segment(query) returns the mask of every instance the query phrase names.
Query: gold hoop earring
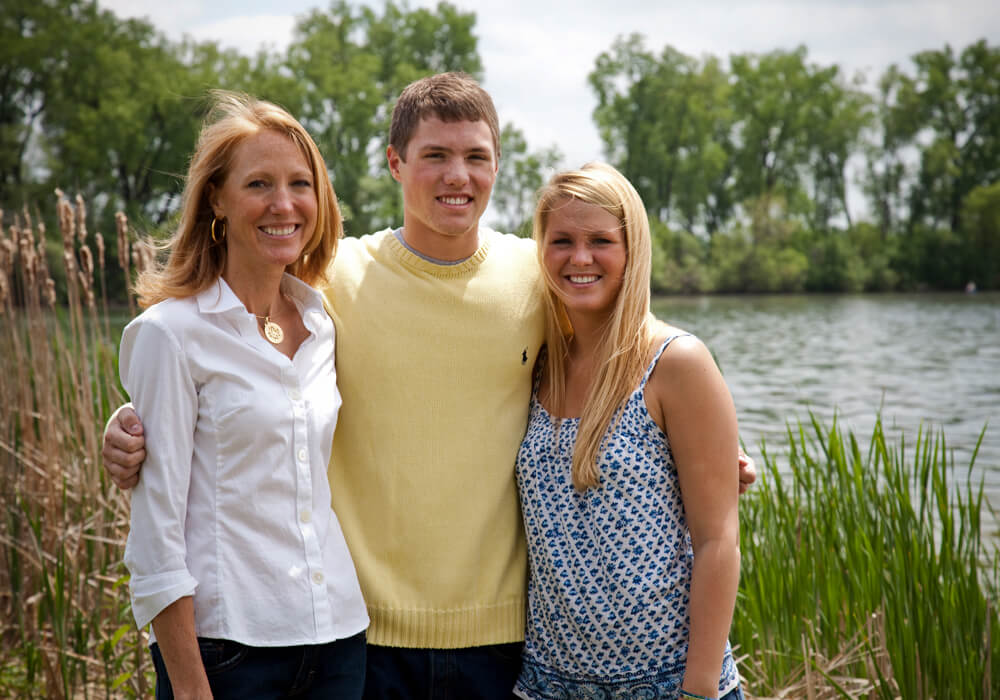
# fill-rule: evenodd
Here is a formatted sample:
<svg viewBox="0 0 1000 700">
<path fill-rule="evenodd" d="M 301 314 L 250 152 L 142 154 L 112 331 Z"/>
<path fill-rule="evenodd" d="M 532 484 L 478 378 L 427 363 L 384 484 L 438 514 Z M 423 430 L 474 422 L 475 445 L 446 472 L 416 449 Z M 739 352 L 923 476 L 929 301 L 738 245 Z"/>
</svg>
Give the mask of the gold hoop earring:
<svg viewBox="0 0 1000 700">
<path fill-rule="evenodd" d="M 219 217 L 214 217 L 212 221 L 210 230 L 212 241 L 219 244 L 220 240 L 216 234 L 216 223 L 221 220 L 217 218 Z M 222 227 L 221 240 L 224 240 L 226 235 L 226 229 L 225 220 L 221 219 Z"/>
</svg>

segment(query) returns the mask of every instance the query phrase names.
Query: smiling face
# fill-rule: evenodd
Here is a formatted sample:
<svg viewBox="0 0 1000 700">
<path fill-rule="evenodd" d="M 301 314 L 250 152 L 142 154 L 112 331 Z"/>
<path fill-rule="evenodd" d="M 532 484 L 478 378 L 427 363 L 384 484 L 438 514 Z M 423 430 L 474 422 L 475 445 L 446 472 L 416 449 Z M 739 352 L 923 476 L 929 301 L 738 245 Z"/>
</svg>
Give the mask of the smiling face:
<svg viewBox="0 0 1000 700">
<path fill-rule="evenodd" d="M 573 198 L 565 197 L 556 201 L 548 214 L 542 242 L 542 258 L 549 284 L 564 304 L 568 314 L 610 314 L 621 289 L 628 257 L 624 232 L 618 219 L 602 207 Z"/>
<path fill-rule="evenodd" d="M 227 256 L 224 276 L 229 281 L 235 275 L 250 279 L 264 275 L 281 273 L 286 266 L 296 261 L 315 230 L 317 213 L 317 201 L 311 169 L 305 155 L 289 137 L 276 131 L 264 130 L 244 139 L 235 149 L 230 167 L 221 186 L 209 185 L 209 199 L 216 217 L 226 219 L 226 236 Z"/>
<path fill-rule="evenodd" d="M 403 154 L 390 145 L 387 154 L 391 174 L 402 186 L 404 202 L 404 237 L 409 245 L 425 255 L 445 260 L 455 260 L 471 256 L 477 248 L 479 221 L 487 206 L 498 168 L 498 164 L 490 128 L 485 121 L 467 121 L 445 122 L 435 116 L 421 119 Z"/>
</svg>

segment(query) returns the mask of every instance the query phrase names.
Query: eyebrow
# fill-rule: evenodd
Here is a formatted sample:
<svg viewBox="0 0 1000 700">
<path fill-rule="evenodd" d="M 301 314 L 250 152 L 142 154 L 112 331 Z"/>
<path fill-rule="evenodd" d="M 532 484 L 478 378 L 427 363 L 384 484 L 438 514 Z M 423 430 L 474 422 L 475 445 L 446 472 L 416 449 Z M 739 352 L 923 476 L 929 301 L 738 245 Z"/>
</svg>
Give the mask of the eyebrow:
<svg viewBox="0 0 1000 700">
<path fill-rule="evenodd" d="M 420 148 L 419 152 L 438 151 L 449 152 L 449 153 L 459 150 L 448 146 L 434 144 L 429 144 Z M 478 153 L 490 155 L 492 152 L 490 148 L 478 146 L 466 149 L 463 153 Z"/>
<path fill-rule="evenodd" d="M 254 169 L 244 174 L 244 179 L 265 178 L 272 178 L 274 173 L 266 169 Z M 296 168 L 288 173 L 289 177 L 296 178 L 307 176 L 312 180 L 313 174 L 310 168 Z"/>
<path fill-rule="evenodd" d="M 583 236 L 588 237 L 606 236 L 606 235 L 618 233 L 623 233 L 621 225 L 616 227 L 608 229 L 602 229 L 586 231 L 581 232 Z M 550 235 L 568 235 L 574 232 L 569 230 L 561 229 L 553 229 L 546 232 Z"/>
</svg>

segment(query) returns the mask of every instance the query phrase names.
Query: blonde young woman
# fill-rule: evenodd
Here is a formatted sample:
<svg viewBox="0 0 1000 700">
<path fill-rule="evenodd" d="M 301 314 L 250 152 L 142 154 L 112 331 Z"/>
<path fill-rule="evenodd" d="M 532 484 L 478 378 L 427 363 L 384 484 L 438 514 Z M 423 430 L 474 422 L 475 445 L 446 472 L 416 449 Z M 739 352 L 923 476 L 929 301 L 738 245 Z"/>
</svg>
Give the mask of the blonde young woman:
<svg viewBox="0 0 1000 700">
<path fill-rule="evenodd" d="M 644 206 L 630 182 L 608 165 L 594 164 L 555 176 L 541 192 L 534 223 L 549 310 L 545 353 L 540 360 L 527 432 L 517 458 L 517 476 L 530 557 L 529 614 L 522 671 L 514 693 L 522 698 L 742 698 L 738 674 L 727 639 L 735 602 L 739 574 L 737 426 L 732 398 L 707 348 L 692 335 L 655 321 L 649 312 L 650 234 Z"/>
<path fill-rule="evenodd" d="M 120 375 L 147 429 L 144 473 L 132 495 L 131 528 L 126 548 L 134 615 L 140 628 L 152 622 L 151 649 L 157 676 L 156 696 L 204 698 L 361 697 L 364 678 L 366 611 L 352 561 L 331 504 L 326 469 L 340 402 L 334 366 L 334 328 L 313 285 L 322 281 L 341 234 L 340 214 L 324 162 L 306 130 L 284 110 L 267 102 L 220 92 L 190 160 L 178 232 L 169 240 L 166 266 L 143 273 L 136 286 L 145 311 L 125 328 L 120 349 Z"/>
</svg>

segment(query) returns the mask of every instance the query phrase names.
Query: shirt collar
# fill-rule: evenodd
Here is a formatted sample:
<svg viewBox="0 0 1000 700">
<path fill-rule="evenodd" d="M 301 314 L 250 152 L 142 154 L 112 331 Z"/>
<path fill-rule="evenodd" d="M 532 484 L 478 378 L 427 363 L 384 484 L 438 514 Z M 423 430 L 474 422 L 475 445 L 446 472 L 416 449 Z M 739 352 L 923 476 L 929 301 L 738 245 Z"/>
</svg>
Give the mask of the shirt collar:
<svg viewBox="0 0 1000 700">
<path fill-rule="evenodd" d="M 220 276 L 217 280 L 195 297 L 200 312 L 206 314 L 225 314 L 234 310 L 244 314 L 248 311 L 225 280 Z M 281 286 L 282 291 L 299 301 L 305 311 L 323 310 L 322 297 L 318 291 L 291 275 L 285 273 L 282 279 Z"/>
<path fill-rule="evenodd" d="M 221 276 L 196 296 L 199 312 L 207 314 L 223 314 L 230 311 L 238 310 L 246 314 L 246 310 L 242 303 L 222 277 Z"/>
</svg>

